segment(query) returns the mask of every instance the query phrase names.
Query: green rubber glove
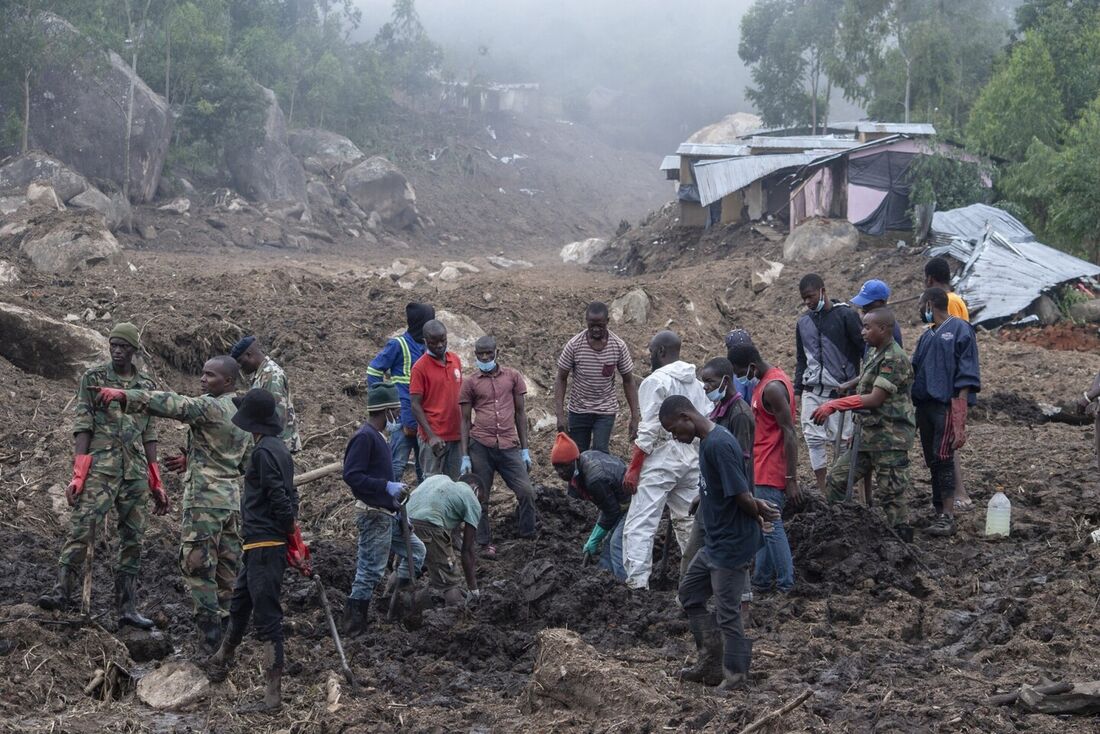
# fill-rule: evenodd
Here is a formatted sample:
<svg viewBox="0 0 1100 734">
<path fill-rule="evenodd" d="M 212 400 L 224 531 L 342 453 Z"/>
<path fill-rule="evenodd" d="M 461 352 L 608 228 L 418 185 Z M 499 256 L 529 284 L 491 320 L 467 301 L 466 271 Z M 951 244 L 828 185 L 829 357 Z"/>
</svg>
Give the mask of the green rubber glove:
<svg viewBox="0 0 1100 734">
<path fill-rule="evenodd" d="M 583 548 L 583 552 L 592 556 L 598 555 L 603 538 L 607 535 L 608 531 L 597 523 L 593 529 L 589 538 Z"/>
</svg>

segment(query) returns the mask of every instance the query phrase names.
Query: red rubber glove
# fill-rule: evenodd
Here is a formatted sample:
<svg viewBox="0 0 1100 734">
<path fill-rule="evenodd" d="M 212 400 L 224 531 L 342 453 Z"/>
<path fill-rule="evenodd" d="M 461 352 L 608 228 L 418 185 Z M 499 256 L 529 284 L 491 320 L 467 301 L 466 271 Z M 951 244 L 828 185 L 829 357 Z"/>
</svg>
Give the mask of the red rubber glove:
<svg viewBox="0 0 1100 734">
<path fill-rule="evenodd" d="M 957 451 L 964 446 L 967 438 L 966 433 L 966 424 L 968 412 L 967 398 L 963 397 L 956 397 L 951 400 L 950 409 L 950 421 L 952 433 L 951 438 L 951 445 L 952 449 Z"/>
<path fill-rule="evenodd" d="M 83 492 L 85 483 L 91 467 L 93 459 L 90 454 L 79 454 L 74 457 L 73 472 L 72 478 L 65 491 L 66 499 L 70 506 L 75 506 L 79 495 Z"/>
<path fill-rule="evenodd" d="M 641 469 L 648 454 L 635 445 L 631 462 L 624 476 L 622 483 L 622 487 L 628 494 L 633 495 L 637 492 Z"/>
<path fill-rule="evenodd" d="M 187 472 L 187 455 L 182 453 L 180 455 L 168 457 L 165 461 L 166 466 L 168 470 L 180 474 Z"/>
<path fill-rule="evenodd" d="M 308 578 L 312 576 L 312 568 L 309 548 L 302 538 L 300 528 L 295 521 L 293 532 L 287 536 L 287 561 L 289 566 L 298 570 L 304 576 Z"/>
<path fill-rule="evenodd" d="M 149 490 L 154 500 L 155 505 L 152 514 L 160 516 L 166 515 L 169 511 L 170 506 L 169 499 L 163 486 L 159 465 L 154 462 L 148 464 L 148 469 L 147 474 L 148 478 Z"/>
<path fill-rule="evenodd" d="M 93 398 L 94 402 L 102 406 L 108 406 L 113 402 L 118 402 L 124 405 L 126 402 L 126 394 L 124 390 L 106 387 L 92 387 L 88 389 L 93 393 Z"/>
<path fill-rule="evenodd" d="M 824 424 L 832 414 L 838 411 L 844 411 L 855 410 L 863 408 L 863 396 L 859 395 L 853 395 L 848 397 L 833 399 L 818 407 L 811 416 L 811 420 L 818 425 Z"/>
</svg>

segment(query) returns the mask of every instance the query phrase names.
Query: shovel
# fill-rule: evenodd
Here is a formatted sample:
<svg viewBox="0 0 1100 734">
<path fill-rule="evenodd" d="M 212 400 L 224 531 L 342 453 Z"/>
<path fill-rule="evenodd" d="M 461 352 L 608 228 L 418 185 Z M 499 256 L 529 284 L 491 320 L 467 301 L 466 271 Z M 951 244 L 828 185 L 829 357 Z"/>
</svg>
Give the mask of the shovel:
<svg viewBox="0 0 1100 734">
<path fill-rule="evenodd" d="M 321 603 L 340 662 L 340 669 L 354 694 L 357 690 L 357 685 L 353 674 L 348 664 L 345 652 L 340 638 L 326 591 L 319 574 L 313 573 L 309 578 L 315 583 Z"/>
<path fill-rule="evenodd" d="M 403 503 L 396 520 L 401 524 L 406 553 L 407 565 L 409 572 L 410 590 L 413 591 L 415 587 L 415 564 L 412 550 L 410 522 Z M 397 601 L 401 587 L 399 574 L 400 560 L 394 566 L 394 574 L 393 589 L 386 618 L 392 620 L 395 615 Z M 415 599 L 415 592 L 410 595 Z"/>
</svg>

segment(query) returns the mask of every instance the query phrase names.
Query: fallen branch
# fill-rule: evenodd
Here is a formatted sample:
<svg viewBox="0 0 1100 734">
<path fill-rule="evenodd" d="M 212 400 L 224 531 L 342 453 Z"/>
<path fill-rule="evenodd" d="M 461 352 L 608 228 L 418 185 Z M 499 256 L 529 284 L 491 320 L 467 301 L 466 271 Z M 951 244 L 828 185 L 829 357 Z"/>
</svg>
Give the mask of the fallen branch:
<svg viewBox="0 0 1100 734">
<path fill-rule="evenodd" d="M 343 462 L 334 462 L 312 470 L 302 473 L 301 475 L 295 476 L 294 481 L 296 487 L 336 473 L 342 471 L 343 467 Z"/>
<path fill-rule="evenodd" d="M 800 695 L 780 709 L 770 712 L 759 718 L 740 731 L 739 734 L 749 734 L 762 728 L 773 721 L 777 720 L 802 704 L 813 694 L 813 688 L 808 688 Z"/>
<path fill-rule="evenodd" d="M 1041 686 L 1034 687 L 1033 690 L 1044 695 L 1053 695 L 1067 693 L 1074 689 L 1073 682 L 1063 682 L 1053 683 Z M 1005 706 L 1014 704 L 1018 699 L 1022 689 L 1017 689 L 1016 691 L 1008 693 L 992 695 L 987 702 L 992 706 Z"/>
</svg>

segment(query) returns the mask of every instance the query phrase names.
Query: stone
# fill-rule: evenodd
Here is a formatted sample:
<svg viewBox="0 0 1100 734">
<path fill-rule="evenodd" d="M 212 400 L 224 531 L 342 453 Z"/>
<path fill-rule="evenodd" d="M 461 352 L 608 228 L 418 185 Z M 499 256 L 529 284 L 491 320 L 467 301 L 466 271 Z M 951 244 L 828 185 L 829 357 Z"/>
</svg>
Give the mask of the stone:
<svg viewBox="0 0 1100 734">
<path fill-rule="evenodd" d="M 82 192 L 69 200 L 69 206 L 92 209 L 102 214 L 109 230 L 113 232 L 118 229 L 123 220 L 122 216 L 112 199 L 94 187 L 90 186 Z"/>
<path fill-rule="evenodd" d="M 163 659 L 170 656 L 174 651 L 171 637 L 165 633 L 158 630 L 142 630 L 127 626 L 121 626 L 116 636 L 126 647 L 132 660 L 137 663 L 144 663 Z"/>
<path fill-rule="evenodd" d="M 28 203 L 24 195 L 18 196 L 0 196 L 0 215 L 8 216 L 13 214 Z"/>
<path fill-rule="evenodd" d="M 783 248 L 783 258 L 787 261 L 812 261 L 855 250 L 859 243 L 859 232 L 849 221 L 836 219 L 812 218 L 798 226 L 787 236 Z"/>
<path fill-rule="evenodd" d="M 101 215 L 86 215 L 78 217 L 68 217 L 49 226 L 44 225 L 30 237 L 26 238 L 19 248 L 29 258 L 36 269 L 43 272 L 66 273 L 103 264 L 121 265 L 124 261 L 121 246 L 113 234 L 107 230 Z"/>
<path fill-rule="evenodd" d="M 375 231 L 382 227 L 382 220 L 377 211 L 371 211 L 370 215 L 366 219 L 366 226 L 373 231 Z"/>
<path fill-rule="evenodd" d="M 0 260 L 0 287 L 17 285 L 20 280 L 18 268 L 10 262 Z"/>
<path fill-rule="evenodd" d="M 352 165 L 363 159 L 365 155 L 354 143 L 344 136 L 326 130 L 313 128 L 291 130 L 287 134 L 287 142 L 293 154 L 304 161 L 308 158 L 319 164 L 321 170 L 326 172 Z"/>
<path fill-rule="evenodd" d="M 190 210 L 191 204 L 190 200 L 186 197 L 179 197 L 166 204 L 156 207 L 160 211 L 180 215 L 186 214 Z"/>
<path fill-rule="evenodd" d="M 154 225 L 146 223 L 137 225 L 137 233 L 144 241 L 151 241 L 157 239 L 157 231 Z"/>
<path fill-rule="evenodd" d="M 236 189 L 247 198 L 259 202 L 288 201 L 306 203 L 308 199 L 306 187 L 306 174 L 300 162 L 293 154 L 287 143 L 285 119 L 275 94 L 272 90 L 260 87 L 268 106 L 262 138 L 252 146 L 234 146 L 227 151 L 226 161 Z"/>
<path fill-rule="evenodd" d="M 459 271 L 474 274 L 479 273 L 480 269 L 468 263 L 457 261 L 444 261 L 440 264 L 442 268 L 451 267 Z"/>
<path fill-rule="evenodd" d="M 166 663 L 139 680 L 137 686 L 137 696 L 145 704 L 155 709 L 181 711 L 185 710 L 206 699 L 210 691 L 210 683 L 205 674 L 193 662 L 183 660 Z"/>
<path fill-rule="evenodd" d="M 1062 314 L 1054 300 L 1045 294 L 1039 297 L 1032 305 L 1028 311 L 1038 317 L 1040 325 L 1045 326 L 1053 325 L 1062 319 Z"/>
<path fill-rule="evenodd" d="M 88 186 L 86 179 L 60 161 L 39 151 L 31 151 L 25 154 L 17 156 L 0 165 L 0 194 L 23 194 L 31 182 L 44 182 L 51 186 L 64 203 L 85 190 Z"/>
<path fill-rule="evenodd" d="M 377 213 L 380 223 L 395 229 L 413 228 L 419 220 L 415 192 L 399 168 L 383 157 L 375 155 L 347 170 L 341 178 L 341 184 L 348 195 L 363 211 Z"/>
<path fill-rule="evenodd" d="M 584 265 L 589 263 L 598 255 L 608 248 L 609 242 L 602 238 L 591 238 L 565 245 L 560 252 L 560 256 L 563 262 Z"/>
<path fill-rule="evenodd" d="M 33 182 L 28 185 L 26 192 L 26 199 L 29 204 L 43 206 L 58 211 L 63 211 L 65 207 L 52 187 L 48 184 L 36 182 Z"/>
<path fill-rule="evenodd" d="M 38 68 L 31 101 L 29 139 L 30 146 L 44 151 L 86 177 L 114 182 L 121 188 L 128 179 L 132 200 L 139 202 L 149 202 L 155 195 L 171 138 L 172 116 L 166 101 L 148 87 L 119 55 L 86 38 L 70 23 L 51 13 L 41 13 L 43 31 L 53 44 L 75 50 L 76 57 L 43 64 Z M 125 170 L 126 107 L 131 81 L 134 85 L 133 119 L 131 129 L 129 172 Z M 7 102 L 0 100 L 0 118 L 6 118 L 20 102 L 10 95 Z"/>
<path fill-rule="evenodd" d="M 782 263 L 771 261 L 758 257 L 754 261 L 751 277 L 751 287 L 754 294 L 759 294 L 776 281 L 780 275 L 784 267 Z"/>
<path fill-rule="evenodd" d="M 486 259 L 490 264 L 499 269 L 529 268 L 534 266 L 531 262 L 524 260 L 515 260 L 500 256 L 488 256 Z"/>
<path fill-rule="evenodd" d="M 1090 323 L 1096 323 L 1100 322 L 1100 299 L 1093 299 L 1073 304 L 1070 308 L 1070 316 L 1076 321 Z"/>
<path fill-rule="evenodd" d="M 632 323 L 644 325 L 648 319 L 650 304 L 650 299 L 647 293 L 639 287 L 614 300 L 610 305 L 611 319 L 617 323 Z"/>
<path fill-rule="evenodd" d="M 334 207 L 334 202 L 333 197 L 324 183 L 317 181 L 312 181 L 307 184 L 307 194 L 310 206 L 316 209 Z"/>
<path fill-rule="evenodd" d="M 458 280 L 461 276 L 461 272 L 457 269 L 450 266 L 446 266 L 440 270 L 436 276 L 437 279 L 443 282 L 453 282 Z"/>
<path fill-rule="evenodd" d="M 76 382 L 86 370 L 109 359 L 109 347 L 107 338 L 92 329 L 56 319 L 17 305 L 0 302 L 0 333 L 4 333 L 4 339 L 0 340 L 0 355 L 20 369 L 52 379 L 64 379 Z"/>
</svg>

